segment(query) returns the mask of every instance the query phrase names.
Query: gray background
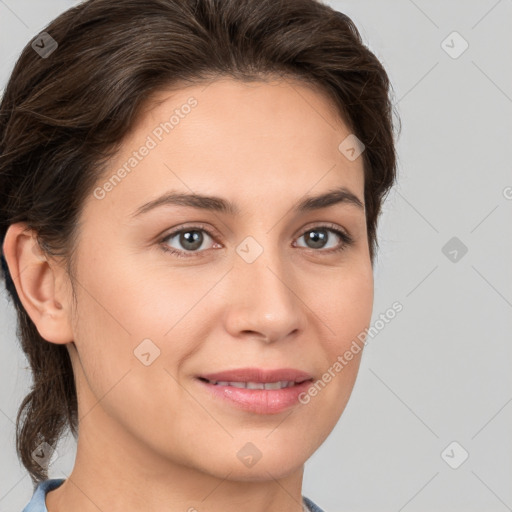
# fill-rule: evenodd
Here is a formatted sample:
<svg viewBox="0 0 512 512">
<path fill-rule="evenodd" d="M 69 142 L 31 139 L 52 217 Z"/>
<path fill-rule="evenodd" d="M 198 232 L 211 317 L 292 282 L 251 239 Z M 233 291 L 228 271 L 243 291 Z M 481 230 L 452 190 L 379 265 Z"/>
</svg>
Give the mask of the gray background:
<svg viewBox="0 0 512 512">
<path fill-rule="evenodd" d="M 380 251 L 375 271 L 375 300 L 372 324 L 398 299 L 404 309 L 367 344 L 352 397 L 335 430 L 307 463 L 303 492 L 328 512 L 357 511 L 512 511 L 512 390 L 511 379 L 512 279 L 510 223 L 512 204 L 511 146 L 512 142 L 512 0 L 467 1 L 385 0 L 331 1 L 326 3 L 351 16 L 369 47 L 381 59 L 392 80 L 403 126 L 399 144 L 399 183 L 388 197 L 379 229 Z M 2 290 L 0 305 L 0 372 L 2 386 L 0 392 L 0 511 L 20 511 L 32 495 L 31 481 L 15 456 L 14 418 L 18 407 L 30 384 L 27 362 L 15 340 L 15 315 Z M 0 0 L 0 91 L 4 86 L 18 53 L 54 17 L 77 2 L 59 0 Z M 51 465 L 50 478 L 64 477 L 73 469 L 75 442 L 70 436 L 58 445 L 59 458 Z M 463 41 L 449 34 L 456 30 L 470 47 L 455 59 Z M 454 470 L 459 463 L 464 449 L 470 456 Z M 455 245 L 442 249 L 455 236 Z M 460 243 L 469 249 L 463 255 Z"/>
</svg>

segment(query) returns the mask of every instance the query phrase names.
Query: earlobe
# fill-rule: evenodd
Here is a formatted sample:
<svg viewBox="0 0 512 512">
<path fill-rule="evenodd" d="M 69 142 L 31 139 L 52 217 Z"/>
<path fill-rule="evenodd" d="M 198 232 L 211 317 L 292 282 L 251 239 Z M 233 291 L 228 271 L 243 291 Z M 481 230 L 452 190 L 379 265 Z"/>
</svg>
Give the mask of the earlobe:
<svg viewBox="0 0 512 512">
<path fill-rule="evenodd" d="M 13 281 L 20 299 L 27 313 L 35 325 L 41 337 L 50 342 L 61 344 L 73 342 L 69 303 L 69 297 L 57 295 L 62 290 L 66 290 L 67 286 L 62 286 L 62 280 L 67 278 L 65 271 L 54 261 L 48 259 L 40 248 L 36 238 L 36 233 L 23 222 L 9 225 L 3 245 L 3 252 Z"/>
</svg>

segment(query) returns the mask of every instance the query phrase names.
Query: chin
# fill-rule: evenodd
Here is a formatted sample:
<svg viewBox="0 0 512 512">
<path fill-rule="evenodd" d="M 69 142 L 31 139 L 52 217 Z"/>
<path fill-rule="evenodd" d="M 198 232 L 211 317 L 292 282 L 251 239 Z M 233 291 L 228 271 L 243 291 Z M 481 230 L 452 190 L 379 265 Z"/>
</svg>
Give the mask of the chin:
<svg viewBox="0 0 512 512">
<path fill-rule="evenodd" d="M 210 458 L 206 465 L 204 460 L 201 461 L 200 469 L 204 472 L 214 476 L 220 479 L 224 479 L 229 475 L 229 480 L 250 482 L 267 481 L 271 479 L 282 479 L 298 471 L 302 471 L 306 458 L 306 453 L 304 458 L 297 457 L 297 452 L 294 453 L 292 458 L 288 453 L 282 453 L 277 456 L 275 452 L 271 455 L 267 456 L 263 453 L 258 460 L 254 459 L 246 463 L 242 462 L 235 451 L 234 457 Z"/>
</svg>

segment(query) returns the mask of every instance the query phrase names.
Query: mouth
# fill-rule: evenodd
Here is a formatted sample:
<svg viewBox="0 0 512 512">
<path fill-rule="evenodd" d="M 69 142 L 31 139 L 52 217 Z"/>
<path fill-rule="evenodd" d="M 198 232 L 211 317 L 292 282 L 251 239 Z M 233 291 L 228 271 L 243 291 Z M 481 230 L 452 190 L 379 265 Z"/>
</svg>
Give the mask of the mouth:
<svg viewBox="0 0 512 512">
<path fill-rule="evenodd" d="M 306 392 L 314 379 L 309 373 L 293 369 L 268 370 L 253 368 L 245 368 L 197 376 L 196 380 L 200 385 L 216 403 L 222 406 L 236 407 L 244 411 L 260 414 L 275 414 L 298 404 L 300 394 Z"/>
<path fill-rule="evenodd" d="M 199 380 L 217 386 L 229 386 L 237 388 L 251 389 L 258 390 L 276 390 L 296 386 L 304 382 L 308 381 L 313 379 L 305 379 L 297 382 L 295 381 L 285 381 L 287 380 L 272 382 L 230 381 L 220 381 L 210 380 L 199 376 Z"/>
<path fill-rule="evenodd" d="M 205 379 L 212 383 L 226 382 L 231 383 L 266 384 L 275 384 L 284 382 L 289 383 L 300 383 L 313 378 L 312 375 L 305 371 L 292 368 L 268 369 L 262 368 L 246 367 L 248 368 L 240 368 L 198 375 L 199 378 Z"/>
</svg>

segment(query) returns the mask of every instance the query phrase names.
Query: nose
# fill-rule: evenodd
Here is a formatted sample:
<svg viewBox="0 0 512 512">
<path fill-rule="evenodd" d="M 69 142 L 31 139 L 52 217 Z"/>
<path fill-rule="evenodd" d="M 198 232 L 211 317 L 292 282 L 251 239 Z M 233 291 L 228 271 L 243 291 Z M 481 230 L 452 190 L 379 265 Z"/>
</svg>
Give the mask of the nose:
<svg viewBox="0 0 512 512">
<path fill-rule="evenodd" d="M 301 295 L 299 277 L 285 256 L 277 251 L 273 252 L 265 250 L 256 260 L 250 263 L 237 255 L 235 261 L 234 266 L 229 274 L 229 289 L 228 294 L 230 298 L 225 317 L 225 328 L 234 338 L 255 338 L 271 343 L 294 336 L 303 331 L 305 326 L 306 318 L 304 299 Z"/>
</svg>

